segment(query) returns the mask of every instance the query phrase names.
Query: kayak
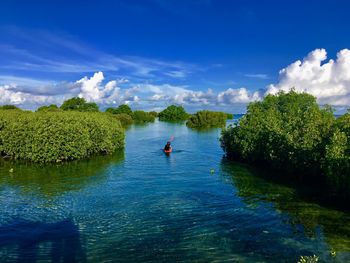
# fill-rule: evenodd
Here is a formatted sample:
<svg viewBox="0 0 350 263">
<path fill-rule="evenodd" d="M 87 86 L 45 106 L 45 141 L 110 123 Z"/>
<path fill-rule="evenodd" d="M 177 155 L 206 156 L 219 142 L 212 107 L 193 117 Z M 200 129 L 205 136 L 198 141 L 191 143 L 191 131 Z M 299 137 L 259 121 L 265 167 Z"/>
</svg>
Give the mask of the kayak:
<svg viewBox="0 0 350 263">
<path fill-rule="evenodd" d="M 172 151 L 172 149 L 168 150 L 162 150 L 166 153 L 171 153 Z"/>
</svg>

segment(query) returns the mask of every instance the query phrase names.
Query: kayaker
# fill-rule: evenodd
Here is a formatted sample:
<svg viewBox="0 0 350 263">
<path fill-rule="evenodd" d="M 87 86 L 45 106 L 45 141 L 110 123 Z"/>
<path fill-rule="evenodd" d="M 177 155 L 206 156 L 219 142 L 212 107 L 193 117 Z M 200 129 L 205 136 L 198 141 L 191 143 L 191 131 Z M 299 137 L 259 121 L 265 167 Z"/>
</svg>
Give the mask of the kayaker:
<svg viewBox="0 0 350 263">
<path fill-rule="evenodd" d="M 164 148 L 164 151 L 171 151 L 172 147 L 171 148 L 171 143 L 172 142 L 168 141 Z"/>
</svg>

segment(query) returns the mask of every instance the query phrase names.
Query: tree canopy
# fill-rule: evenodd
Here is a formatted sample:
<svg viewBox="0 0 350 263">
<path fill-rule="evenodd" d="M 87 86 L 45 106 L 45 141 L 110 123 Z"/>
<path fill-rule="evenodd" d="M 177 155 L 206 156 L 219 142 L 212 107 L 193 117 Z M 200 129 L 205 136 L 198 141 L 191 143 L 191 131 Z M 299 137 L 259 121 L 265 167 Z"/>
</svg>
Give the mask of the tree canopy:
<svg viewBox="0 0 350 263">
<path fill-rule="evenodd" d="M 203 110 L 204 111 L 199 111 L 191 116 L 188 120 L 186 124 L 188 127 L 193 128 L 203 128 L 220 127 L 224 127 L 226 124 L 227 114 L 223 112 L 219 112 Z"/>
<path fill-rule="evenodd" d="M 63 102 L 63 103 L 60 108 L 63 110 L 68 111 L 66 110 L 71 110 L 83 112 L 98 112 L 99 110 L 99 108 L 97 104 L 92 102 L 87 102 L 84 98 L 74 97 Z"/>
<path fill-rule="evenodd" d="M 165 109 L 159 113 L 159 120 L 162 121 L 184 121 L 188 119 L 189 115 L 182 106 L 170 105 L 172 106 L 169 106 Z"/>
<path fill-rule="evenodd" d="M 330 189 L 329 193 L 336 193 L 341 196 L 350 197 L 350 114 L 348 113 L 336 119 L 331 108 L 326 106 L 322 108 L 316 103 L 316 98 L 308 94 L 291 91 L 287 93 L 280 93 L 274 96 L 269 94 L 263 101 L 251 103 L 247 109 L 247 113 L 235 126 L 231 126 L 222 132 L 221 145 L 228 157 L 258 164 L 263 164 L 283 172 L 278 175 L 283 176 L 287 175 L 298 180 L 302 180 L 322 182 Z"/>
</svg>

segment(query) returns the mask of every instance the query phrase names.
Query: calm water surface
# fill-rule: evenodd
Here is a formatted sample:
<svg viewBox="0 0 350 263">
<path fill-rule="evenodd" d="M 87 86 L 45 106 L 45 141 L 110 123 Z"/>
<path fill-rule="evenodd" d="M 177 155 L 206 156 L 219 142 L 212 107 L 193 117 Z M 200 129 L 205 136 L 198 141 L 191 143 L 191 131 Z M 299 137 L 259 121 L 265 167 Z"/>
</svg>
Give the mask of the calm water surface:
<svg viewBox="0 0 350 263">
<path fill-rule="evenodd" d="M 350 262 L 350 214 L 307 202 L 301 198 L 295 190 L 257 177 L 252 170 L 242 165 L 225 162 L 218 140 L 221 132 L 217 129 L 199 132 L 187 129 L 185 125 L 157 122 L 146 126 L 132 126 L 127 132 L 125 152 L 109 157 L 104 156 L 58 166 L 39 166 L 5 162 L 0 162 L 0 262 L 173 262 L 177 261 L 196 262 L 296 262 L 300 255 L 318 255 L 321 262 Z M 173 144 L 174 152 L 168 157 L 160 150 L 171 135 L 176 136 Z M 330 255 L 331 251 L 337 252 L 335 258 Z"/>
</svg>

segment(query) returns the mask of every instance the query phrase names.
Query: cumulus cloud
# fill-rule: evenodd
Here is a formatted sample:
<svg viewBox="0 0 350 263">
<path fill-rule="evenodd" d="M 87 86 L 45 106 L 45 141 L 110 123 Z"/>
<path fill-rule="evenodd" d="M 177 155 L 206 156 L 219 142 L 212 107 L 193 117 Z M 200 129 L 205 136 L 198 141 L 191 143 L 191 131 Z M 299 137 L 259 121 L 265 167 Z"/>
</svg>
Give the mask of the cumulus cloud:
<svg viewBox="0 0 350 263">
<path fill-rule="evenodd" d="M 108 83 L 104 89 L 101 88 L 101 83 L 104 79 L 104 76 L 102 72 L 96 72 L 91 78 L 85 77 L 81 79 L 76 82 L 80 86 L 80 90 L 79 97 L 85 98 L 88 101 L 100 101 L 104 93 L 109 91 L 114 88 L 114 86 L 113 88 L 114 83 Z"/>
<path fill-rule="evenodd" d="M 177 104 L 193 106 L 213 106 L 213 108 L 220 106 L 229 107 L 236 105 L 241 105 L 242 111 L 247 103 L 261 99 L 268 94 L 275 94 L 280 91 L 288 91 L 292 88 L 299 92 L 307 92 L 315 96 L 321 104 L 330 104 L 339 108 L 347 108 L 350 104 L 350 50 L 345 49 L 338 52 L 336 60 L 327 60 L 327 52 L 323 49 L 316 49 L 307 55 L 303 60 L 299 60 L 291 64 L 279 72 L 279 81 L 275 84 L 270 84 L 264 90 L 252 91 L 244 87 L 238 88 L 229 88 L 220 92 L 214 92 L 211 88 L 204 91 L 191 89 L 185 85 L 138 83 L 130 83 L 127 79 L 111 80 L 107 81 L 101 71 L 72 82 L 54 83 L 47 81 L 5 76 L 0 76 L 0 104 L 14 104 L 22 106 L 32 105 L 36 106 L 54 103 L 59 105 L 66 99 L 76 96 L 84 98 L 88 101 L 95 102 L 103 106 L 125 104 L 137 104 L 145 108 L 162 108 L 169 104 Z"/>
<path fill-rule="evenodd" d="M 56 83 L 52 84 L 34 80 L 27 82 L 38 84 L 33 86 L 27 85 L 8 84 L 0 86 L 0 104 L 15 104 L 23 106 L 27 108 L 34 108 L 40 105 L 47 104 L 60 104 L 66 99 L 76 96 L 83 98 L 90 102 L 95 102 L 103 106 L 113 105 L 143 103 L 144 106 L 161 107 L 170 104 L 207 106 L 224 105 L 228 105 L 236 103 L 245 103 L 257 99 L 257 93 L 250 94 L 248 90 L 244 88 L 238 89 L 229 89 L 218 94 L 209 89 L 206 91 L 198 91 L 190 89 L 186 86 L 179 86 L 167 84 L 129 84 L 127 79 L 105 81 L 104 72 L 96 72 L 90 77 L 86 76 L 74 82 Z M 126 87 L 120 87 L 125 84 L 129 85 Z M 56 93 L 51 91 L 56 89 Z M 12 78 L 9 83 L 13 82 Z"/>
<path fill-rule="evenodd" d="M 218 95 L 217 99 L 220 104 L 227 104 L 244 103 L 248 103 L 257 100 L 261 99 L 261 94 L 260 96 L 259 91 L 257 91 L 253 93 L 249 92 L 246 88 L 243 88 L 235 89 L 230 88 L 226 90 L 218 94 Z"/>
<path fill-rule="evenodd" d="M 344 49 L 338 52 L 336 60 L 331 59 L 327 61 L 327 53 L 325 49 L 316 49 L 308 54 L 303 60 L 299 60 L 291 64 L 279 72 L 279 82 L 276 84 L 272 84 L 267 87 L 266 94 L 275 94 L 280 91 L 288 91 L 292 88 L 299 92 L 307 92 L 317 97 L 319 103 L 324 104 L 328 104 L 336 106 L 350 106 L 350 50 Z"/>
</svg>

